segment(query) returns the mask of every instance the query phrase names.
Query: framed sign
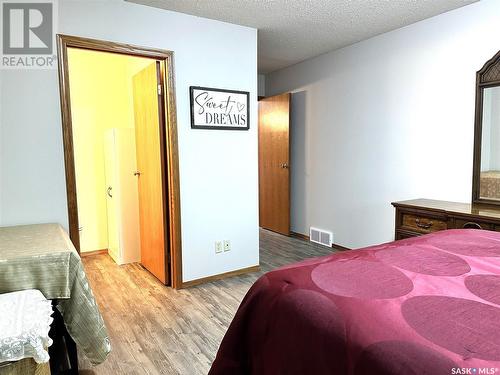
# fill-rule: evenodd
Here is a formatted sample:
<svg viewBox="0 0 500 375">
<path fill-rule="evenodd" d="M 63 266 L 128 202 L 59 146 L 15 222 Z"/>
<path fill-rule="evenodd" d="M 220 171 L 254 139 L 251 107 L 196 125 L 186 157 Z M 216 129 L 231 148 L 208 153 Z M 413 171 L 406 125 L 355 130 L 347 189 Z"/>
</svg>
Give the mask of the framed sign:
<svg viewBox="0 0 500 375">
<path fill-rule="evenodd" d="M 249 92 L 190 86 L 190 92 L 191 114 L 191 128 L 200 129 L 239 130 L 249 130 Z"/>
</svg>

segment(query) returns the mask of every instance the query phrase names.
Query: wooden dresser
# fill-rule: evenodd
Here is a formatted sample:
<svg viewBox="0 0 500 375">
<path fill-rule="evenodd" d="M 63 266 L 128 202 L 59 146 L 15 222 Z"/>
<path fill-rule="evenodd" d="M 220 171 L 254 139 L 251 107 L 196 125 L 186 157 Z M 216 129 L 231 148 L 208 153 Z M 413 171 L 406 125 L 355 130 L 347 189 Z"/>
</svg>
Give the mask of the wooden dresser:
<svg viewBox="0 0 500 375">
<path fill-rule="evenodd" d="M 397 240 L 447 229 L 455 229 L 470 228 L 496 231 L 500 231 L 500 207 L 477 205 L 444 201 L 424 199 L 418 199 L 391 203 L 396 208 L 395 233 L 395 239 Z"/>
</svg>

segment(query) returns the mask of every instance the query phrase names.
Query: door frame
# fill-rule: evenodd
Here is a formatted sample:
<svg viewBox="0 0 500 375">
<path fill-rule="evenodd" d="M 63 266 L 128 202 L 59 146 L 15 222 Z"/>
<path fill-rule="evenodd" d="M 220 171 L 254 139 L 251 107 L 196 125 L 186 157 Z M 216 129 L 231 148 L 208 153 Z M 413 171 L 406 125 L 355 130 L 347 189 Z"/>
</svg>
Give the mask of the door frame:
<svg viewBox="0 0 500 375">
<path fill-rule="evenodd" d="M 171 51 L 79 37 L 61 34 L 57 34 L 58 63 L 60 96 L 63 137 L 69 229 L 70 237 L 78 252 L 80 252 L 80 246 L 76 184 L 73 141 L 68 60 L 67 48 L 75 48 L 114 53 L 132 56 L 151 58 L 161 62 L 163 67 L 161 82 L 163 94 L 159 110 L 163 113 L 166 123 L 162 124 L 162 133 L 166 136 L 161 140 L 165 147 L 167 169 L 162 171 L 162 180 L 167 182 L 164 188 L 164 203 L 168 209 L 164 224 L 166 234 L 165 249 L 165 264 L 167 268 L 170 263 L 170 285 L 176 289 L 182 288 L 182 260 L 180 198 L 179 163 L 176 110 L 173 52 Z M 167 245 L 170 250 L 170 259 L 168 259 L 168 253 Z"/>
</svg>

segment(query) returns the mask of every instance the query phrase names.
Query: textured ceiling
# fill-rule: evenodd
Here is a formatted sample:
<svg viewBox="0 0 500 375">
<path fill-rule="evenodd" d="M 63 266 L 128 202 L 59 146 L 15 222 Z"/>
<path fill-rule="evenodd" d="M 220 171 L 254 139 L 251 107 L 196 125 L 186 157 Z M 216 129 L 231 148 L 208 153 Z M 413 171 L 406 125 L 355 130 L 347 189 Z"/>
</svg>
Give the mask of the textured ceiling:
<svg viewBox="0 0 500 375">
<path fill-rule="evenodd" d="M 127 0 L 137 3 L 222 21 L 258 28 L 258 67 L 260 73 L 266 73 L 289 66 L 304 60 L 413 23 L 474 2 L 478 0 Z"/>
</svg>

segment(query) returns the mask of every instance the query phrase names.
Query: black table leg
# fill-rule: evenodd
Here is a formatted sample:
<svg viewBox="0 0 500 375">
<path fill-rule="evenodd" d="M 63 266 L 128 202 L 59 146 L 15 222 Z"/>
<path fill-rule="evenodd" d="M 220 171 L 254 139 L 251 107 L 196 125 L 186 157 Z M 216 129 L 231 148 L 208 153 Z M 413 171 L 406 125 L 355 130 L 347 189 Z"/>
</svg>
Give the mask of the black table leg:
<svg viewBox="0 0 500 375">
<path fill-rule="evenodd" d="M 53 321 L 50 328 L 49 335 L 53 341 L 53 343 L 49 348 L 51 374 L 55 375 L 60 374 L 78 374 L 78 361 L 76 344 L 67 331 L 62 315 L 60 313 L 56 307 L 57 301 L 52 299 L 52 303 L 54 312 L 52 316 L 54 320 Z"/>
<path fill-rule="evenodd" d="M 73 374 L 77 375 L 78 373 L 78 361 L 77 348 L 76 344 L 69 334 L 65 328 L 65 331 L 64 338 L 71 368 L 71 369 L 70 373 Z"/>
</svg>

